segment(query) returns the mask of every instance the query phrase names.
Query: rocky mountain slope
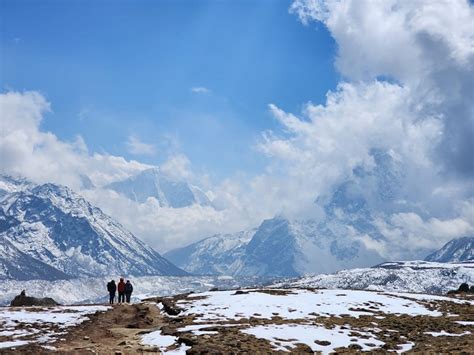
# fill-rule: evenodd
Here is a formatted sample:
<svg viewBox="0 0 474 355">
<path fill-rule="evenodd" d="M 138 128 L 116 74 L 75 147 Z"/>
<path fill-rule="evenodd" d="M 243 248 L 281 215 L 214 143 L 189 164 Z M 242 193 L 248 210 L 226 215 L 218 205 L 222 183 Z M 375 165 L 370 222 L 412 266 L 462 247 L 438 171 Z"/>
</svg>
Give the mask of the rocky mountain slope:
<svg viewBox="0 0 474 355">
<path fill-rule="evenodd" d="M 110 189 L 115 191 L 134 201 L 141 203 L 145 202 L 149 198 L 155 198 L 158 202 L 160 206 L 165 207 L 179 208 L 197 204 L 205 206 L 210 206 L 211 202 L 203 191 L 199 188 L 184 181 L 176 181 L 168 177 L 157 168 L 152 168 L 140 172 L 136 175 L 121 181 L 117 181 L 105 186 L 106 189 Z"/>
<path fill-rule="evenodd" d="M 182 275 L 186 273 L 162 257 L 155 251 L 146 245 L 118 223 L 65 186 L 50 184 L 37 185 L 10 177 L 0 176 L 0 279 L 33 279 L 38 278 L 55 279 L 109 275 Z"/>
<path fill-rule="evenodd" d="M 431 254 L 426 257 L 425 261 L 442 262 L 453 262 L 474 261 L 474 237 L 464 237 L 462 238 L 454 239 L 449 242 L 440 249 Z"/>
<path fill-rule="evenodd" d="M 218 234 L 192 244 L 185 247 L 172 250 L 164 254 L 164 257 L 183 268 L 185 268 L 188 272 L 199 275 L 231 275 L 235 273 L 240 266 L 240 262 L 245 255 L 246 246 L 257 230 L 250 230 L 232 234 Z"/>
<path fill-rule="evenodd" d="M 299 221 L 290 221 L 280 217 L 264 221 L 256 230 L 238 233 L 234 235 L 216 235 L 186 247 L 167 252 L 165 256 L 182 268 L 190 272 L 208 274 L 228 274 L 236 276 L 278 276 L 285 277 L 297 276 L 309 273 L 331 272 L 345 268 L 364 266 L 382 262 L 383 258 L 376 253 L 365 248 L 363 244 L 351 238 L 336 235 L 328 228 L 323 229 L 320 223 L 311 220 Z"/>
<path fill-rule="evenodd" d="M 282 287 L 307 287 L 337 289 L 352 289 L 373 290 L 403 292 L 414 292 L 432 294 L 445 294 L 450 290 L 457 289 L 461 283 L 466 282 L 470 284 L 474 283 L 474 263 L 441 263 L 421 261 L 407 261 L 403 262 L 389 262 L 368 268 L 364 268 L 344 270 L 331 274 L 323 274 L 311 276 L 307 276 L 297 279 L 278 282 L 275 286 Z"/>
<path fill-rule="evenodd" d="M 210 273 L 215 272 L 235 275 L 296 276 L 317 273 L 329 273 L 348 268 L 372 266 L 388 260 L 378 252 L 391 249 L 390 243 L 380 231 L 380 221 L 388 217 L 381 211 L 388 210 L 394 212 L 401 208 L 399 201 L 405 199 L 402 189 L 404 175 L 395 158 L 388 152 L 373 149 L 370 154 L 374 164 L 372 168 L 356 166 L 350 175 L 331 190 L 317 198 L 315 204 L 321 208 L 318 216 L 301 218 L 288 218 L 279 216 L 262 222 L 250 240 L 233 246 L 231 252 L 225 248 L 218 249 L 224 243 L 220 240 L 225 236 L 217 236 L 165 254 L 177 264 L 188 271 Z M 416 250 L 410 258 L 420 258 L 427 254 L 427 250 Z M 204 260 L 206 265 L 201 268 L 200 263 Z M 402 208 L 412 208 L 405 204 Z M 225 265 L 221 265 L 221 260 L 225 260 Z"/>
</svg>

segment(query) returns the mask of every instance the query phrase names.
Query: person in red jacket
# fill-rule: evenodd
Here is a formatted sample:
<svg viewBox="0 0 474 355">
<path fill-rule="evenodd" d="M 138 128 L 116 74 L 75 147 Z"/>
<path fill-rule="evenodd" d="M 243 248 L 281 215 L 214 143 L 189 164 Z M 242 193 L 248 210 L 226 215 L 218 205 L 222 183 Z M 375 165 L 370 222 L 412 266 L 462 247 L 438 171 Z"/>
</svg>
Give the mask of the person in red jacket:
<svg viewBox="0 0 474 355">
<path fill-rule="evenodd" d="M 125 302 L 125 283 L 123 278 L 120 278 L 120 281 L 117 286 L 118 296 L 118 303 L 122 303 Z"/>
</svg>

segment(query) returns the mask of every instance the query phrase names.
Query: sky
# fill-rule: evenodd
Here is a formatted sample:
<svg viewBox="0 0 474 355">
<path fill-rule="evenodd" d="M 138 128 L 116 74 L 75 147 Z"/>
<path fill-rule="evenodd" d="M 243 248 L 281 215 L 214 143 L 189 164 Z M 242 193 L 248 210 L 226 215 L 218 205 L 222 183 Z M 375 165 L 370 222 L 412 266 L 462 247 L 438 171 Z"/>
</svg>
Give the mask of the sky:
<svg viewBox="0 0 474 355">
<path fill-rule="evenodd" d="M 91 150 L 117 155 L 151 164 L 161 164 L 170 154 L 185 153 L 196 167 L 220 179 L 242 171 L 256 173 L 262 170 L 262 159 L 253 149 L 262 130 L 278 128 L 268 111 L 268 103 L 276 101 L 287 110 L 299 110 L 306 101 L 324 102 L 326 91 L 336 87 L 338 75 L 332 64 L 335 51 L 335 43 L 323 25 L 303 27 L 288 12 L 290 1 L 81 1 L 2 1 L 2 90 L 33 90 L 41 92 L 52 105 L 52 111 L 42 119 L 41 128 L 52 132 L 62 140 L 73 140 L 79 133 Z M 142 142 L 148 145 L 134 150 Z"/>
<path fill-rule="evenodd" d="M 332 226 L 388 258 L 419 258 L 454 238 L 474 234 L 474 7 L 470 1 L 393 0 L 195 1 L 77 1 L 1 1 L 0 171 L 5 173 L 24 176 L 36 182 L 52 181 L 70 186 L 161 252 L 187 244 L 216 233 L 229 233 L 256 227 L 265 219 L 277 216 L 298 220 L 312 219 Z M 133 175 L 155 165 L 172 178 L 201 186 L 216 207 L 194 205 L 177 209 L 160 207 L 153 199 L 138 204 L 105 188 L 107 184 Z M 337 191 L 348 190 L 349 199 L 365 201 L 375 233 L 371 234 L 350 226 L 343 208 L 330 218 L 326 212 Z M 83 186 L 84 175 L 97 187 L 90 191 Z"/>
</svg>

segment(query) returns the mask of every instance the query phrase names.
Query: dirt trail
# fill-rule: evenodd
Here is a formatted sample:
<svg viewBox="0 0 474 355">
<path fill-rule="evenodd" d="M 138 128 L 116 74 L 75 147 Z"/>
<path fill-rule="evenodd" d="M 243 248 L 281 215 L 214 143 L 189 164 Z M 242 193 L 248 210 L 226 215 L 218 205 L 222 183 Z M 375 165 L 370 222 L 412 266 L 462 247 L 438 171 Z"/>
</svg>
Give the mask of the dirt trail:
<svg viewBox="0 0 474 355">
<path fill-rule="evenodd" d="M 140 333 L 144 333 L 153 330 L 160 329 L 163 324 L 162 317 L 158 309 L 155 304 L 141 303 L 130 305 L 126 304 L 114 305 L 113 309 L 106 312 L 99 313 L 90 317 L 90 321 L 86 321 L 77 327 L 72 329 L 67 335 L 64 340 L 51 344 L 56 348 L 59 353 L 87 353 L 110 354 L 134 354 L 146 352 L 149 354 L 160 353 L 158 349 L 154 349 L 140 344 Z"/>
</svg>

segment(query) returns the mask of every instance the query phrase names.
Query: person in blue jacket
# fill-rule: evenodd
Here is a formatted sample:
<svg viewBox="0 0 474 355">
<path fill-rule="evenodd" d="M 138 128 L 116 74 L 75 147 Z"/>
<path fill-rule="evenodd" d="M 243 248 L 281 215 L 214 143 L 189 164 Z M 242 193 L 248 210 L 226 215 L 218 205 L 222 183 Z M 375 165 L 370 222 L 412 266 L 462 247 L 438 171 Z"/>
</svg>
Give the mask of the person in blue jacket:
<svg viewBox="0 0 474 355">
<path fill-rule="evenodd" d="M 131 280 L 127 280 L 125 286 L 125 292 L 126 302 L 129 303 L 130 303 L 131 295 L 133 291 L 133 286 L 130 281 Z"/>
</svg>

